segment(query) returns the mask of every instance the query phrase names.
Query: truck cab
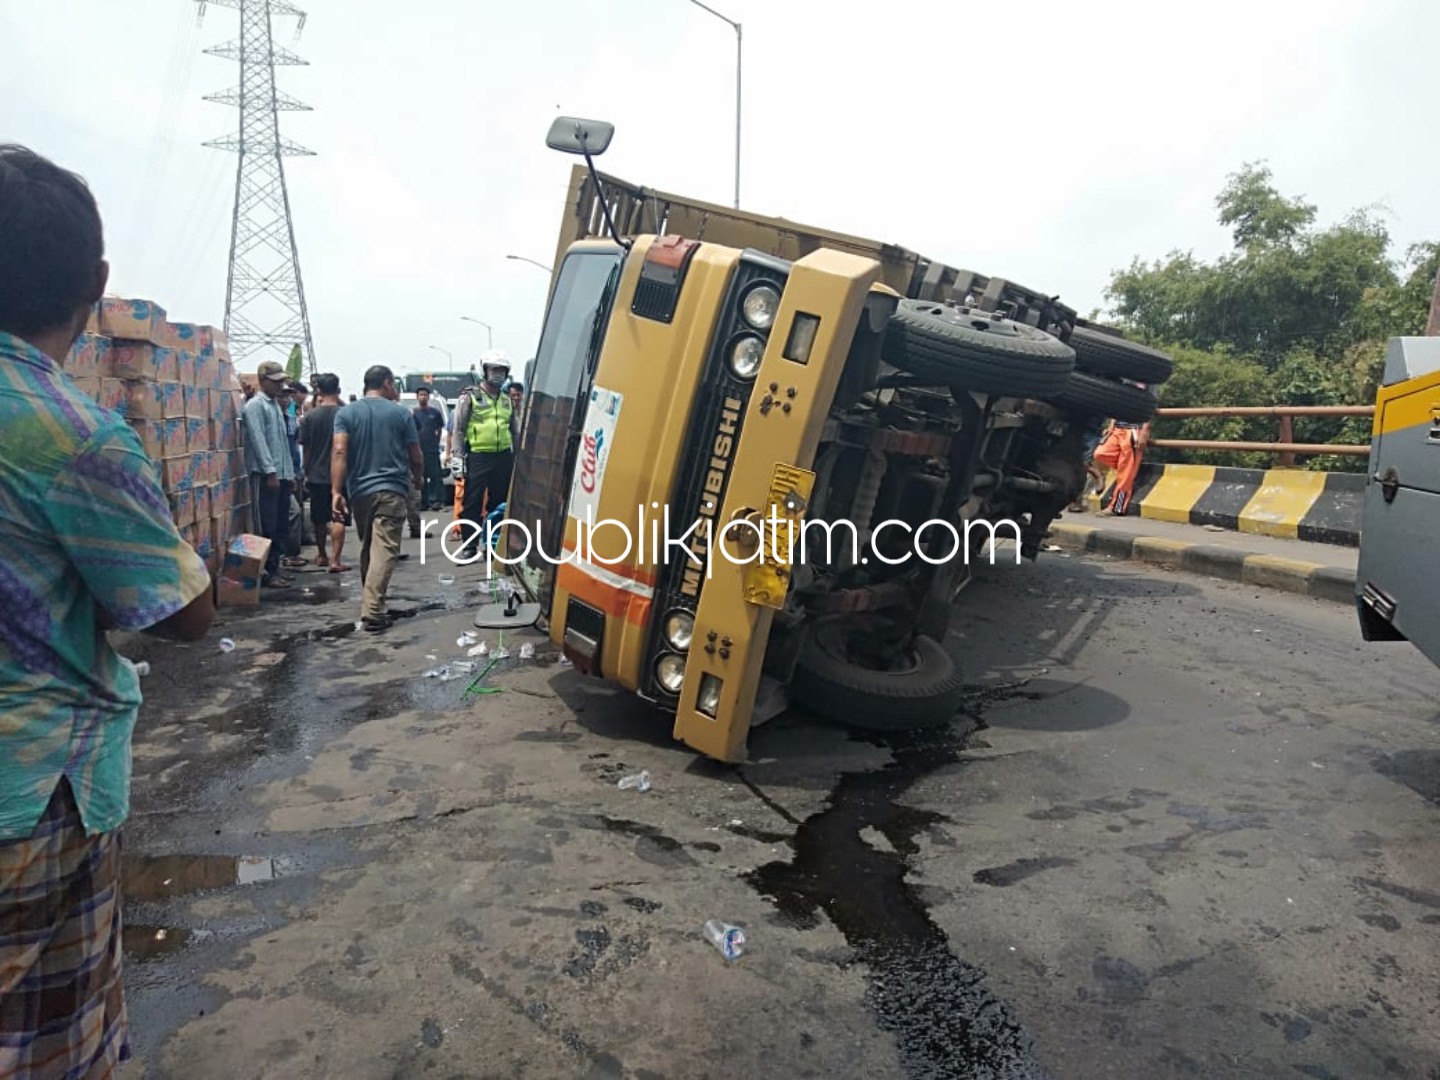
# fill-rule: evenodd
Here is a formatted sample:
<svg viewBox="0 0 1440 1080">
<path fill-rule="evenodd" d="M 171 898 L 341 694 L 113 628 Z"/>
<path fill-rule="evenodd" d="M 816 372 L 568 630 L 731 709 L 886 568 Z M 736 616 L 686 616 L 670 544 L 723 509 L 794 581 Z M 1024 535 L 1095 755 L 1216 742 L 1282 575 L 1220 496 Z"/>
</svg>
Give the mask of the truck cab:
<svg viewBox="0 0 1440 1080">
<path fill-rule="evenodd" d="M 1389 342 L 1374 416 L 1368 478 L 1363 501 L 1360 548 L 1356 579 L 1356 599 L 1362 638 L 1367 641 L 1409 641 L 1434 664 L 1440 665 L 1440 580 L 1423 566 L 1433 549 L 1436 522 L 1440 520 L 1440 337 L 1398 337 Z"/>
<path fill-rule="evenodd" d="M 1083 486 L 1083 412 L 1066 405 L 1076 355 L 1064 341 L 1078 321 L 1073 310 L 1036 291 L 929 260 L 901 248 L 640 189 L 595 172 L 592 159 L 609 142 L 610 126 L 564 118 L 553 127 L 549 145 L 587 158 L 574 172 L 510 495 L 501 556 L 537 601 L 548 632 L 580 672 L 624 686 L 668 716 L 676 739 L 719 761 L 743 761 L 749 728 L 793 703 L 840 722 L 880 729 L 945 723 L 958 709 L 965 684 L 946 640 L 953 602 L 969 579 L 972 559 L 1001 550 L 1016 562 L 1037 556 L 1046 529 Z"/>
</svg>

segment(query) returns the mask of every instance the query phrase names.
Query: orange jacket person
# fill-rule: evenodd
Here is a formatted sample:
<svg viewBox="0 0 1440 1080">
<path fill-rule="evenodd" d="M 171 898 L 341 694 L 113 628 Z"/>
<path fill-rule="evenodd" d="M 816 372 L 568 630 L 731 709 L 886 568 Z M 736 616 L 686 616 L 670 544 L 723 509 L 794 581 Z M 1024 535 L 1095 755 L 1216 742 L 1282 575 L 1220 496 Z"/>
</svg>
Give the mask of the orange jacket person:
<svg viewBox="0 0 1440 1080">
<path fill-rule="evenodd" d="M 1149 440 L 1151 426 L 1149 422 L 1139 424 L 1115 420 L 1094 455 L 1094 463 L 1117 473 L 1110 502 L 1103 512 L 1122 517 L 1127 513 L 1143 455 L 1144 448 Z"/>
</svg>

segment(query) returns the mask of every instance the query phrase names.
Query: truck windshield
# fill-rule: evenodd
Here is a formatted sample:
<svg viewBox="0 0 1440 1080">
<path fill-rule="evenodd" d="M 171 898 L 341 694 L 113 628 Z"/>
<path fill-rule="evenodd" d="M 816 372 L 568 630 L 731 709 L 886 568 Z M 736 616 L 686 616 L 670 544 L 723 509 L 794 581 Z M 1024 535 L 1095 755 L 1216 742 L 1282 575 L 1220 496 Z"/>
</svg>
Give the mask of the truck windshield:
<svg viewBox="0 0 1440 1080">
<path fill-rule="evenodd" d="M 537 545 L 543 544 L 545 555 L 558 558 L 563 540 L 568 469 L 567 456 L 576 401 L 586 378 L 591 339 L 607 295 L 607 284 L 623 253 L 616 248 L 573 251 L 567 255 L 560 269 L 527 389 L 529 401 L 506 516 L 523 524 L 531 539 L 527 565 L 520 568 L 548 612 L 554 567 L 540 556 Z M 525 548 L 526 536 L 517 530 L 510 533 L 507 557 L 516 558 Z"/>
<path fill-rule="evenodd" d="M 448 402 L 454 402 L 460 395 L 461 391 L 477 382 L 478 376 L 471 372 L 434 373 L 410 374 L 404 376 L 401 391 L 405 393 L 413 393 L 422 386 L 429 387 L 433 393 L 443 398 Z"/>
</svg>

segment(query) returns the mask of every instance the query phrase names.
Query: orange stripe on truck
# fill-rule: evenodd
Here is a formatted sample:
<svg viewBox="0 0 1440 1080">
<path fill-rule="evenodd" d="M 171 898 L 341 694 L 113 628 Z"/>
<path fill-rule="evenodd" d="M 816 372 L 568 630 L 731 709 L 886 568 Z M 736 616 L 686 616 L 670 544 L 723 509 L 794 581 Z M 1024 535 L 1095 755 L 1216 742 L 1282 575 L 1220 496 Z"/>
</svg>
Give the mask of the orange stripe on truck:
<svg viewBox="0 0 1440 1080">
<path fill-rule="evenodd" d="M 613 564 L 605 563 L 604 568 L 611 573 L 616 574 L 652 588 L 657 584 L 658 576 L 653 570 L 620 563 Z M 564 552 L 568 554 L 574 554 L 578 548 L 576 543 L 567 541 L 564 545 Z"/>
<path fill-rule="evenodd" d="M 642 627 L 648 623 L 652 600 L 635 594 L 594 578 L 572 564 L 566 563 L 558 568 L 556 582 L 557 587 L 600 610 L 609 617 L 620 618 L 632 625 Z"/>
</svg>

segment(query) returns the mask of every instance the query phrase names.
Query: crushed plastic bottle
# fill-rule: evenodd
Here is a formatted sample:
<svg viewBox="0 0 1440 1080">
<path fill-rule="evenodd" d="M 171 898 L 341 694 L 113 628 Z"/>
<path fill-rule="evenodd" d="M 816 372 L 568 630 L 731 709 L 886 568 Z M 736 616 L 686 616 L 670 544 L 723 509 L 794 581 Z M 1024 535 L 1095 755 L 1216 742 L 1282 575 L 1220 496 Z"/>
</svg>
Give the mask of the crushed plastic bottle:
<svg viewBox="0 0 1440 1080">
<path fill-rule="evenodd" d="M 534 658 L 534 644 L 528 642 L 521 645 L 519 652 L 519 658 L 523 660 L 529 660 Z"/>
<path fill-rule="evenodd" d="M 149 675 L 151 670 L 149 663 L 146 661 L 132 661 L 135 672 L 138 677 L 144 677 Z"/>
<path fill-rule="evenodd" d="M 476 657 L 482 657 L 487 655 L 489 651 L 489 647 L 487 643 L 482 641 L 471 648 L 467 651 L 467 656 Z"/>
<path fill-rule="evenodd" d="M 218 643 L 219 650 L 223 653 L 228 653 L 233 652 L 235 648 L 235 644 L 233 640 L 228 638 L 221 638 Z"/>
<path fill-rule="evenodd" d="M 623 777 L 617 782 L 617 787 L 622 790 L 635 790 L 642 793 L 647 792 L 651 789 L 651 776 L 648 770 L 643 770 L 638 773 Z"/>
<path fill-rule="evenodd" d="M 457 647 L 466 648 L 475 645 L 478 640 L 478 636 L 475 632 L 466 630 L 462 632 L 456 640 Z"/>
<path fill-rule="evenodd" d="M 438 678 L 443 681 L 449 677 L 450 673 L 448 667 L 440 667 L 428 670 L 424 672 L 422 677 L 427 678 Z"/>
<path fill-rule="evenodd" d="M 439 574 L 437 577 L 438 584 L 446 587 L 455 585 L 456 577 L 452 574 Z"/>
<path fill-rule="evenodd" d="M 705 938 L 729 961 L 739 958 L 743 953 L 746 941 L 744 931 L 740 928 L 712 918 L 704 924 L 703 931 Z"/>
<path fill-rule="evenodd" d="M 473 672 L 476 667 L 475 661 L 463 660 L 461 661 L 453 661 L 449 666 L 457 671 L 464 672 Z"/>
<path fill-rule="evenodd" d="M 498 644 L 492 654 L 493 659 L 498 660 L 502 660 L 508 658 L 510 654 L 507 648 L 502 644 Z"/>
</svg>

